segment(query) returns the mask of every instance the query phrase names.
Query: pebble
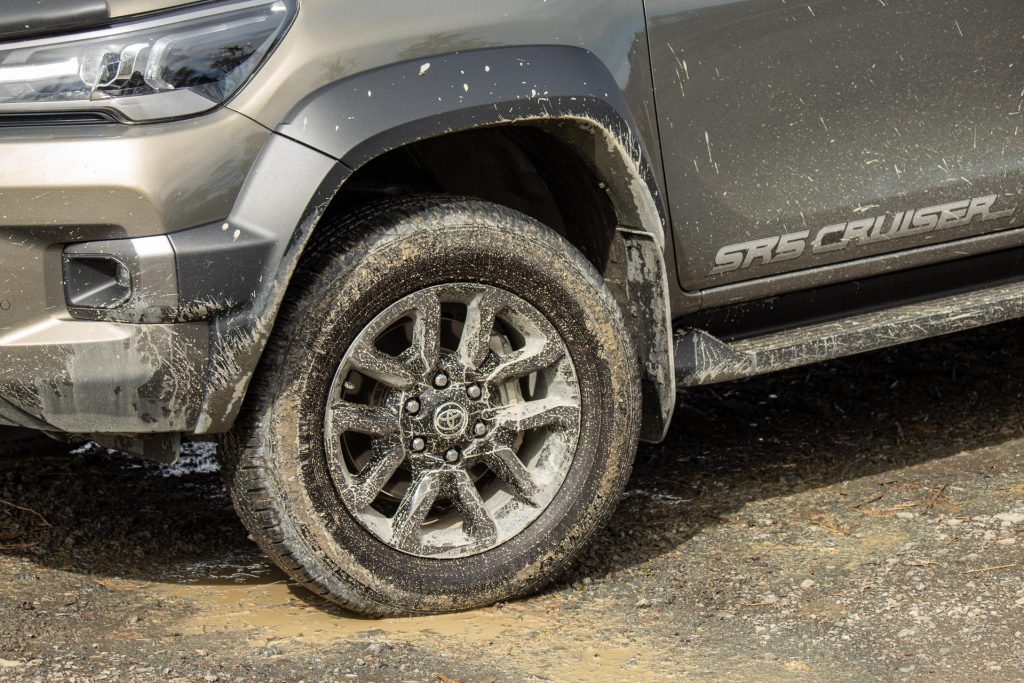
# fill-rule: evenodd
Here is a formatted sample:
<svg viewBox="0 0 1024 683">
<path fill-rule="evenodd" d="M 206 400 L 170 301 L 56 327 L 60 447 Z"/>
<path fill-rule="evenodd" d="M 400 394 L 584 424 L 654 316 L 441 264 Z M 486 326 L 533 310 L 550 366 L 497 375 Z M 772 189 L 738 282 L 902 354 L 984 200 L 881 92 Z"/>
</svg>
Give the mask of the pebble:
<svg viewBox="0 0 1024 683">
<path fill-rule="evenodd" d="M 993 519 L 1000 521 L 1005 526 L 1024 523 L 1024 513 L 1008 512 L 994 515 Z"/>
<path fill-rule="evenodd" d="M 815 581 L 811 579 L 806 579 L 800 583 L 800 588 L 804 590 L 808 590 L 812 588 L 816 585 Z"/>
</svg>

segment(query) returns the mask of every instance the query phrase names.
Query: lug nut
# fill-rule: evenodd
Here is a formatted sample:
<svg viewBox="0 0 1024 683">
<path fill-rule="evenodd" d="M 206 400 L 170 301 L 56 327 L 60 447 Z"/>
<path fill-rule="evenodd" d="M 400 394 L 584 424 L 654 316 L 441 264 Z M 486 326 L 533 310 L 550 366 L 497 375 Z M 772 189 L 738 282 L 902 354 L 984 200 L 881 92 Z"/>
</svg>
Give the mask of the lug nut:
<svg viewBox="0 0 1024 683">
<path fill-rule="evenodd" d="M 405 405 L 405 409 L 407 413 L 414 415 L 420 411 L 421 406 L 420 401 L 414 398 L 408 400 Z"/>
<path fill-rule="evenodd" d="M 434 386 L 438 388 L 442 388 L 448 385 L 449 379 L 445 373 L 441 372 L 435 376 L 434 381 Z"/>
<path fill-rule="evenodd" d="M 484 436 L 487 432 L 487 427 L 485 423 L 477 421 L 474 425 L 473 429 L 473 433 L 478 437 Z"/>
<path fill-rule="evenodd" d="M 411 442 L 411 449 L 415 452 L 420 452 L 424 450 L 426 446 L 425 440 L 421 437 L 414 437 Z"/>
<path fill-rule="evenodd" d="M 445 453 L 445 458 L 448 463 L 454 463 L 458 461 L 460 456 L 459 451 L 455 449 L 450 449 Z"/>
<path fill-rule="evenodd" d="M 478 399 L 482 396 L 482 391 L 480 387 L 476 384 L 472 384 L 467 387 L 467 395 L 472 399 Z"/>
</svg>

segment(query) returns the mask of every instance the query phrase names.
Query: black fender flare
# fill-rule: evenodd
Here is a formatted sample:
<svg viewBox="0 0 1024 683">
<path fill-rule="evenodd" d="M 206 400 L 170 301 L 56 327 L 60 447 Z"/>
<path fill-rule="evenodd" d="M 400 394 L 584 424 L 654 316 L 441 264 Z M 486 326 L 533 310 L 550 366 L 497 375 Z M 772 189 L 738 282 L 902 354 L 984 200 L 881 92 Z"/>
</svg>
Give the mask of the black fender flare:
<svg viewBox="0 0 1024 683">
<path fill-rule="evenodd" d="M 585 49 L 565 45 L 480 49 L 403 62 L 364 72 L 317 90 L 299 103 L 278 127 L 276 132 L 331 156 L 353 171 L 381 154 L 418 140 L 479 127 L 538 121 L 574 121 L 603 130 L 606 144 L 619 150 L 591 150 L 590 155 L 602 157 L 603 166 L 613 156 L 625 157 L 609 173 L 630 176 L 608 188 L 628 228 L 648 232 L 664 243 L 665 210 L 647 150 L 621 88 L 598 57 Z"/>
<path fill-rule="evenodd" d="M 215 243 L 228 238 L 247 246 L 252 267 L 234 270 L 231 291 L 251 293 L 251 300 L 213 317 L 211 332 L 211 375 L 196 431 L 213 434 L 230 428 L 273 326 L 275 315 L 306 243 L 336 192 L 356 169 L 381 154 L 419 140 L 473 128 L 529 122 L 541 125 L 570 122 L 571 141 L 596 171 L 618 214 L 626 261 L 628 309 L 646 381 L 644 439 L 661 440 L 676 402 L 665 252 L 666 213 L 650 157 L 619 85 L 594 53 L 576 47 L 536 46 L 520 48 L 487 48 L 398 63 L 361 73 L 321 88 L 302 100 L 279 126 L 253 166 L 227 222 L 195 231 L 202 241 Z M 209 302 L 197 302 L 197 309 L 216 310 Z M 180 271 L 179 280 L 188 281 L 195 276 Z"/>
</svg>

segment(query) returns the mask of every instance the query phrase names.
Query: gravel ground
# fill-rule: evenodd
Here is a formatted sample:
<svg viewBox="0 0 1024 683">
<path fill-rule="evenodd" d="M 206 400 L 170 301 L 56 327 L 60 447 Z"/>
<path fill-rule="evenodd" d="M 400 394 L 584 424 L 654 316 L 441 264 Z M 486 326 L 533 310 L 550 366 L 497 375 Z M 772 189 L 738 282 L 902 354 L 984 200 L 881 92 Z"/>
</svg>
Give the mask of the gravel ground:
<svg viewBox="0 0 1024 683">
<path fill-rule="evenodd" d="M 540 596 L 479 611 L 431 618 L 369 621 L 335 610 L 288 583 L 260 554 L 234 516 L 208 445 L 192 445 L 182 463 L 169 469 L 89 446 L 0 458 L 0 682 L 8 680 L 257 680 L 660 680 L 674 678 L 717 680 L 1020 680 L 1024 675 L 1024 422 L 1024 321 L 684 395 L 667 442 L 641 448 L 633 478 L 611 527 L 562 581 Z"/>
</svg>

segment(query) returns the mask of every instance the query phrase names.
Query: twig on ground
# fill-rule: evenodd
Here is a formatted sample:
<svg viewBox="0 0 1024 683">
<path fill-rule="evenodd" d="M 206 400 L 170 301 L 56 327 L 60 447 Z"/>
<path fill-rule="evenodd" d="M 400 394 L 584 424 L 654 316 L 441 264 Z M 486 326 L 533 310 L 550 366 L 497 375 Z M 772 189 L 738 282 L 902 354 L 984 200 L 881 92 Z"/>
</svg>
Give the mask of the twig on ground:
<svg viewBox="0 0 1024 683">
<path fill-rule="evenodd" d="M 0 505 L 28 513 L 36 517 L 41 522 L 43 526 L 49 527 L 53 526 L 41 514 L 27 507 L 21 506 L 5 500 L 0 499 Z"/>
<path fill-rule="evenodd" d="M 885 497 L 885 492 L 870 499 L 857 504 L 853 506 L 853 509 L 858 509 L 862 507 L 878 501 Z"/>
<path fill-rule="evenodd" d="M 821 527 L 830 531 L 836 532 L 846 536 L 850 536 L 851 532 L 836 525 L 828 522 L 811 520 L 810 524 Z"/>
<path fill-rule="evenodd" d="M 918 506 L 920 504 L 918 503 L 907 502 L 909 503 L 901 503 L 887 508 L 875 509 L 864 509 L 860 511 L 865 514 L 873 516 L 886 516 L 892 513 L 911 509 Z"/>
<path fill-rule="evenodd" d="M 97 579 L 96 582 L 105 587 L 111 590 L 124 591 L 130 591 L 142 589 L 151 585 L 151 582 L 147 582 L 140 584 L 136 584 L 122 583 L 115 580 Z"/>
<path fill-rule="evenodd" d="M 950 484 L 946 483 L 934 494 L 926 505 L 921 514 L 926 514 L 932 509 L 939 499 L 942 496 L 949 485 Z"/>
<path fill-rule="evenodd" d="M 38 542 L 32 542 L 30 543 L 14 544 L 4 545 L 0 545 L 0 551 L 22 550 L 36 547 L 39 545 Z"/>
<path fill-rule="evenodd" d="M 1006 564 L 987 567 L 973 569 L 967 570 L 968 571 L 965 573 L 972 574 L 993 571 L 997 570 L 1004 569 L 1014 568 L 1018 566 L 1017 563 L 1012 563 L 1010 564 Z"/>
</svg>

